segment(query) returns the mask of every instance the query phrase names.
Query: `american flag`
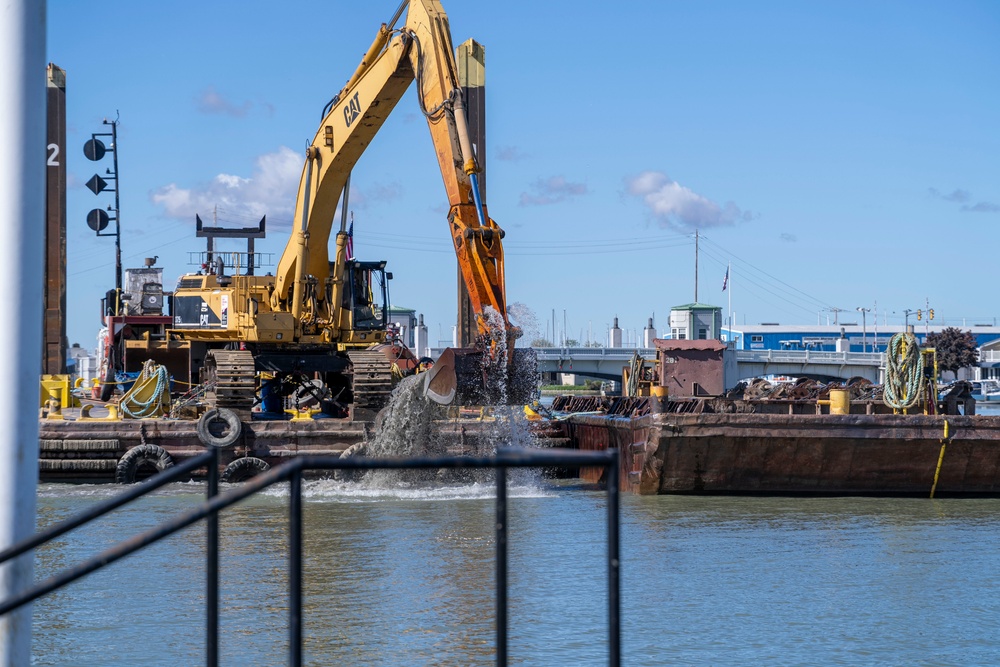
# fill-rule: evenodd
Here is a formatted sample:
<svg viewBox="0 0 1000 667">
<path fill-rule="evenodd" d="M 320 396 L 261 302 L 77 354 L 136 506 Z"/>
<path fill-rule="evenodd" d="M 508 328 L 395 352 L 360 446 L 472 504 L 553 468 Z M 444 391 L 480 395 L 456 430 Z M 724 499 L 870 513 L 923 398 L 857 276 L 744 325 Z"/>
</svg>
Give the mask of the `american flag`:
<svg viewBox="0 0 1000 667">
<path fill-rule="evenodd" d="M 727 289 L 729 276 L 729 269 L 727 266 L 727 270 L 725 275 L 723 284 L 722 289 L 723 292 Z"/>
<path fill-rule="evenodd" d="M 346 244 L 346 251 L 347 259 L 350 260 L 354 259 L 353 246 L 353 229 L 354 225 L 353 220 L 353 214 L 352 219 L 349 227 L 348 232 Z"/>
</svg>

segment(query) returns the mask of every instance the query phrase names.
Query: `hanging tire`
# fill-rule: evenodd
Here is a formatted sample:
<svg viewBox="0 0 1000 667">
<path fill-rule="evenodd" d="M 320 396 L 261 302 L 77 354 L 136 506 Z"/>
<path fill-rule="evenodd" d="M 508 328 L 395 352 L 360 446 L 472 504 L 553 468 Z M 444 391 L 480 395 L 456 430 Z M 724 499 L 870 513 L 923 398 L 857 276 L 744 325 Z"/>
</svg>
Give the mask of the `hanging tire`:
<svg viewBox="0 0 1000 667">
<path fill-rule="evenodd" d="M 174 462 L 170 454 L 164 449 L 156 445 L 144 444 L 133 448 L 126 452 L 117 464 L 115 476 L 116 483 L 123 484 L 130 484 L 135 483 L 140 473 L 151 467 L 155 469 L 154 474 L 165 470 L 173 466 Z"/>
<path fill-rule="evenodd" d="M 225 483 L 236 483 L 246 481 L 260 474 L 270 470 L 270 465 L 261 459 L 254 457 L 243 457 L 232 462 L 226 467 L 221 477 L 221 481 Z"/>
<path fill-rule="evenodd" d="M 214 408 L 205 412 L 198 421 L 196 429 L 199 440 L 205 445 L 220 448 L 229 447 L 238 441 L 242 432 L 242 423 L 238 416 L 231 410 L 224 408 Z M 214 425 L 221 422 L 226 426 L 218 436 L 215 432 L 217 429 Z"/>
</svg>

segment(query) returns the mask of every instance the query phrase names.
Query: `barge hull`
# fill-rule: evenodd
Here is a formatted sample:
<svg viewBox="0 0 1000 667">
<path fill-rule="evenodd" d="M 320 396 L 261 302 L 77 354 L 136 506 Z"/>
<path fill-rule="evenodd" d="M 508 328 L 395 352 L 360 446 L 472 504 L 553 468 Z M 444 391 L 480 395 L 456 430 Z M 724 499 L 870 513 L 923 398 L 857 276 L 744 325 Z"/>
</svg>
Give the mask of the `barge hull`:
<svg viewBox="0 0 1000 667">
<path fill-rule="evenodd" d="M 618 447 L 622 454 L 621 489 L 638 494 L 728 494 L 864 496 L 929 496 L 933 488 L 935 497 L 962 496 L 1000 496 L 1000 417 L 920 415 L 827 415 L 813 416 L 762 414 L 660 414 L 629 420 L 584 416 L 573 418 L 571 428 L 576 445 L 586 449 Z"/>
</svg>

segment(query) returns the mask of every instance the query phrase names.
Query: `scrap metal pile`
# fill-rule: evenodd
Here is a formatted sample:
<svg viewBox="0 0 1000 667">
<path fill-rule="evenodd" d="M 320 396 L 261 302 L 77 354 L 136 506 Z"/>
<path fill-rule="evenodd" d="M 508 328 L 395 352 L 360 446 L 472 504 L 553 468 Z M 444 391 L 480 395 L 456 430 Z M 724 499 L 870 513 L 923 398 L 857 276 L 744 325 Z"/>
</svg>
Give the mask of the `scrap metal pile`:
<svg viewBox="0 0 1000 667">
<path fill-rule="evenodd" d="M 862 377 L 853 377 L 845 383 L 837 382 L 825 383 L 809 378 L 801 378 L 792 382 L 772 382 L 759 378 L 741 382 L 725 394 L 725 399 L 750 401 L 771 400 L 812 401 L 829 399 L 830 389 L 849 389 L 851 400 L 882 400 L 883 385 L 877 385 Z"/>
</svg>

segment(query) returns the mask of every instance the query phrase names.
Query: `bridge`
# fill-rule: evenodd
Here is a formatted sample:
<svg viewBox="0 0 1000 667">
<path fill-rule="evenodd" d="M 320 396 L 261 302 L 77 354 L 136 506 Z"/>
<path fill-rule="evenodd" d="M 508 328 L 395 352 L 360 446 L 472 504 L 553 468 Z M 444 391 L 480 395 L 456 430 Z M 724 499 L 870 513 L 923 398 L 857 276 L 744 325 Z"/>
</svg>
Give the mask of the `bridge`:
<svg viewBox="0 0 1000 667">
<path fill-rule="evenodd" d="M 820 352 L 805 350 L 728 350 L 727 354 L 736 354 L 736 375 L 732 383 L 745 379 L 767 375 L 807 376 L 828 381 L 832 379 L 846 380 L 853 377 L 863 377 L 875 383 L 881 382 L 881 370 L 884 366 L 884 353 Z M 603 379 L 620 380 L 623 368 L 636 352 L 647 361 L 656 359 L 656 350 L 652 348 L 632 348 L 564 347 L 560 348 L 536 348 L 540 372 L 562 372 Z"/>
<path fill-rule="evenodd" d="M 882 383 L 882 370 L 885 366 L 885 354 L 876 352 L 865 353 L 853 352 L 822 352 L 806 350 L 735 350 L 737 362 L 737 381 L 767 375 L 785 375 L 795 377 L 805 376 L 827 381 L 835 379 L 846 380 L 855 377 L 863 377 L 874 383 Z"/>
</svg>

